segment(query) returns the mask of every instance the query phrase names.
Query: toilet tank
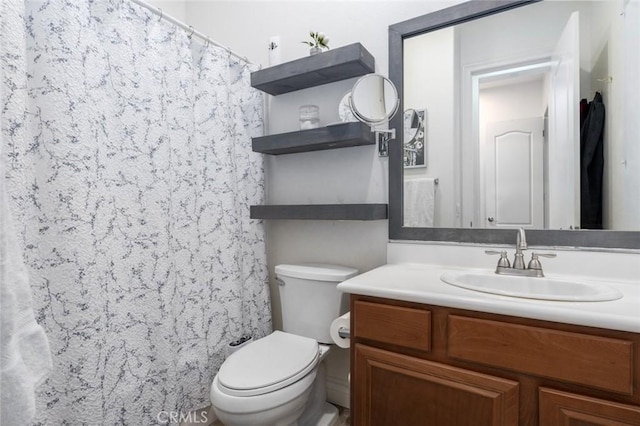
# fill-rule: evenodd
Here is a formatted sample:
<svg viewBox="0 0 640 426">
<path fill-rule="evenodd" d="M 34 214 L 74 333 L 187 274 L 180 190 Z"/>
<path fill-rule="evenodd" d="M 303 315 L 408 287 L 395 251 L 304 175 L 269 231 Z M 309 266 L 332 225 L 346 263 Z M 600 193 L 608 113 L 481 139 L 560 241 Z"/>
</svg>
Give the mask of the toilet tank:
<svg viewBox="0 0 640 426">
<path fill-rule="evenodd" d="M 358 274 L 356 269 L 337 265 L 317 264 L 282 264 L 275 267 L 276 278 L 279 288 L 283 325 L 283 330 L 289 333 L 312 338 L 321 343 L 333 343 L 329 333 L 331 322 L 341 314 L 340 309 L 342 294 L 336 287 L 339 283 Z"/>
</svg>

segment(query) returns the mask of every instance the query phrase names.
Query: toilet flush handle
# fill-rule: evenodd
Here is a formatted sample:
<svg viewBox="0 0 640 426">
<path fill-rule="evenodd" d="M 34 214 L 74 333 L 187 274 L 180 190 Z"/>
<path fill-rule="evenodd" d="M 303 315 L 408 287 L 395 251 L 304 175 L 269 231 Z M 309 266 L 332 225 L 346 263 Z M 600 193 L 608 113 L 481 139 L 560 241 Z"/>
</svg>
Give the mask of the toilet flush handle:
<svg viewBox="0 0 640 426">
<path fill-rule="evenodd" d="M 285 284 L 284 280 L 283 280 L 278 277 L 276 277 L 275 280 L 278 286 L 284 286 Z"/>
</svg>

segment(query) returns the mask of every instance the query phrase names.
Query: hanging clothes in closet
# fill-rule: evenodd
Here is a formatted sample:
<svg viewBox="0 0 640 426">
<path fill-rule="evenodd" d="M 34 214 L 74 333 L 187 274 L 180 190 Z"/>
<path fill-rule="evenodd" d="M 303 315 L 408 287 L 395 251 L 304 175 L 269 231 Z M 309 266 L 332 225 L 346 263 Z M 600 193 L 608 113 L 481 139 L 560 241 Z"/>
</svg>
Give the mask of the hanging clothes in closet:
<svg viewBox="0 0 640 426">
<path fill-rule="evenodd" d="M 601 93 L 596 92 L 593 100 L 587 104 L 586 98 L 582 100 L 580 106 L 581 115 L 580 148 L 581 182 L 581 229 L 602 229 L 602 190 L 604 161 L 603 142 L 605 119 L 605 108 Z"/>
</svg>

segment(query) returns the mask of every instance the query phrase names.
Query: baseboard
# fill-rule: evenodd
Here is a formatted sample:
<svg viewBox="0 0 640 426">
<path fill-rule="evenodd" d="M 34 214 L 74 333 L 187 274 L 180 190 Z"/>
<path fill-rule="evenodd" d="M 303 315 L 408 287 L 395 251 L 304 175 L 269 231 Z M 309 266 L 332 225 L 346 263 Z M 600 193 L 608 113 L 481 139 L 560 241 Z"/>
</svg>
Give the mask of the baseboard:
<svg viewBox="0 0 640 426">
<path fill-rule="evenodd" d="M 341 406 L 341 407 L 350 408 L 350 385 L 348 381 L 341 378 L 328 376 L 326 377 L 327 387 L 327 398 L 328 402 Z"/>
</svg>

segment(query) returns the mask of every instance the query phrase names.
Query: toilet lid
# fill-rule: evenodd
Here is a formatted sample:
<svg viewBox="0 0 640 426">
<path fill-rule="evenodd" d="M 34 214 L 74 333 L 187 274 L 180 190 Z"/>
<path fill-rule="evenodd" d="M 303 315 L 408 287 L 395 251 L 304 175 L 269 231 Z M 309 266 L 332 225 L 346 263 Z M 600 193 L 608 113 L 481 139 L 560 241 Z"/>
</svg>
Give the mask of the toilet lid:
<svg viewBox="0 0 640 426">
<path fill-rule="evenodd" d="M 319 355 L 319 347 L 317 342 L 313 339 L 278 331 L 274 331 L 273 333 L 252 343 L 232 354 L 222 365 L 218 373 L 219 389 L 230 396 L 255 396 L 275 391 L 295 382 L 310 372 L 316 366 Z"/>
</svg>

